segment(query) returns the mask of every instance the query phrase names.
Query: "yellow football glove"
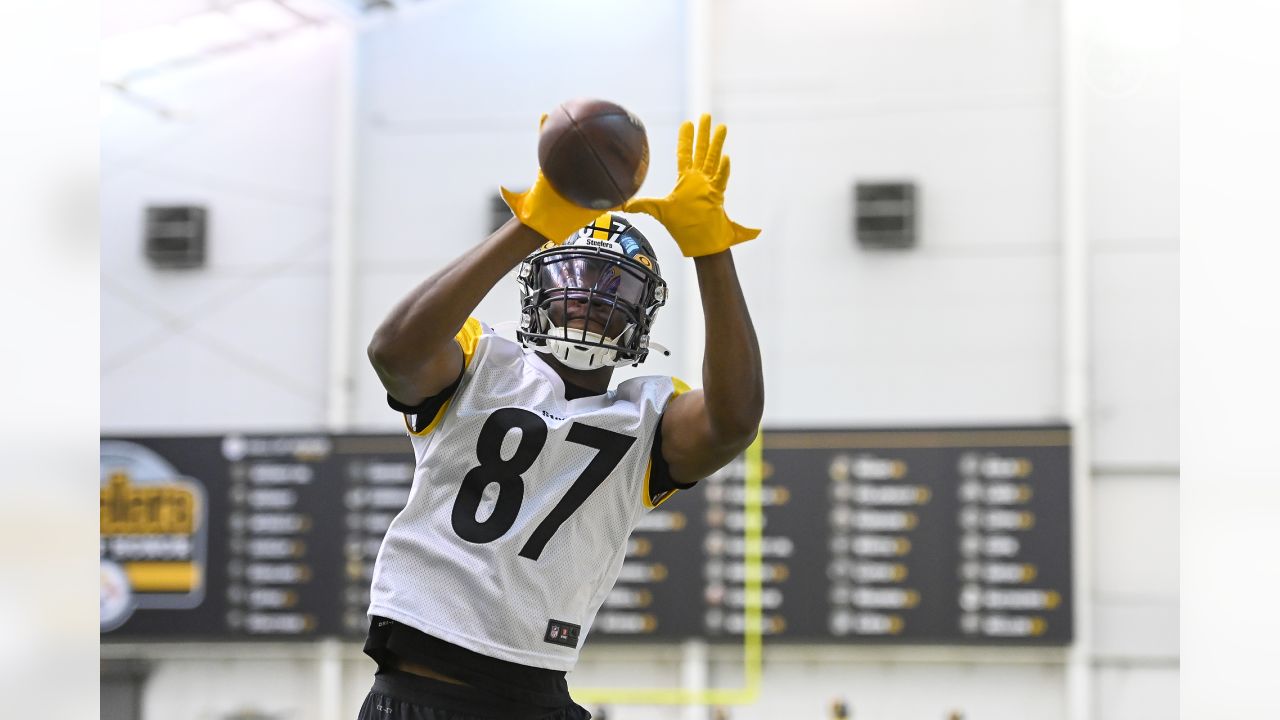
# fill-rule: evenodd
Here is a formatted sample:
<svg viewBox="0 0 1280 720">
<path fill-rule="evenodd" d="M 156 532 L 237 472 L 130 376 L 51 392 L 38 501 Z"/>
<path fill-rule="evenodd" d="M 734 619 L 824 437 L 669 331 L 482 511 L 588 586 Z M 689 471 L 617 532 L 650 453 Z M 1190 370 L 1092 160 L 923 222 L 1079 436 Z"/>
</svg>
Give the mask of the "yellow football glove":
<svg viewBox="0 0 1280 720">
<path fill-rule="evenodd" d="M 712 137 L 710 115 L 704 113 L 699 120 L 696 145 L 692 121 L 683 122 L 679 130 L 677 154 L 678 179 L 674 189 L 666 198 L 638 198 L 624 204 L 623 211 L 646 213 L 656 218 L 670 233 L 686 257 L 698 257 L 721 252 L 738 243 L 758 237 L 760 230 L 745 227 L 730 220 L 724 209 L 724 195 L 730 172 L 729 158 L 721 153 L 727 131 L 724 125 L 717 126 Z"/>
<path fill-rule="evenodd" d="M 574 204 L 557 193 L 539 170 L 534 184 L 527 192 L 519 193 L 500 186 L 500 191 L 504 200 L 520 222 L 556 244 L 561 244 L 576 231 L 589 223 L 601 214 L 601 210 L 584 208 Z M 539 121 L 539 131 L 548 117 L 544 112 Z"/>
</svg>

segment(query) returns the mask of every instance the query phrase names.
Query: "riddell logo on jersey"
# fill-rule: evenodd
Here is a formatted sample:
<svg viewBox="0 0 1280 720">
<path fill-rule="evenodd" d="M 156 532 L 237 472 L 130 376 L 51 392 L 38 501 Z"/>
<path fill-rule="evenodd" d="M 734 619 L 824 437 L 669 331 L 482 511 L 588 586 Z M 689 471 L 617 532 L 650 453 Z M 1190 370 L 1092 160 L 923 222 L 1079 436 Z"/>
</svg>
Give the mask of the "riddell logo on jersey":
<svg viewBox="0 0 1280 720">
<path fill-rule="evenodd" d="M 553 619 L 549 621 L 544 641 L 550 643 L 572 648 L 577 648 L 581 626 Z"/>
</svg>

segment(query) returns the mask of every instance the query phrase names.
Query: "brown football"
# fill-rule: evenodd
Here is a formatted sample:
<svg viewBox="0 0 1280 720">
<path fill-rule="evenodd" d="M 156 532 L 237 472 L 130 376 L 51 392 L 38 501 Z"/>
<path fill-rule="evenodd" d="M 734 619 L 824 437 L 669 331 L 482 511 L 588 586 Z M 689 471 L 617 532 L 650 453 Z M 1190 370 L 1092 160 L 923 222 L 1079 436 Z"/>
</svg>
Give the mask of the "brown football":
<svg viewBox="0 0 1280 720">
<path fill-rule="evenodd" d="M 550 113 L 542 127 L 538 148 L 539 163 L 543 174 L 557 192 L 576 205 L 603 210 L 621 205 L 638 191 L 647 173 L 649 158 L 648 142 L 644 127 L 639 118 L 615 103 L 596 99 L 575 99 L 562 103 Z"/>
</svg>

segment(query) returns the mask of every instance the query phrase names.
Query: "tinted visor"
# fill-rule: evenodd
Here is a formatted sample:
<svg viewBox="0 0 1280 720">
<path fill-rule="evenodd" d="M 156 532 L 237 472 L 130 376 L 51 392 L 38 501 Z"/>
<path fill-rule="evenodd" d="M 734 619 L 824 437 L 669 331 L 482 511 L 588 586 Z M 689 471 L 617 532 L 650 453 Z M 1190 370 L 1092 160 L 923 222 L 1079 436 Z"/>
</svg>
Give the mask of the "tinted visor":
<svg viewBox="0 0 1280 720">
<path fill-rule="evenodd" d="M 646 281 L 644 277 L 628 269 L 616 262 L 598 257 L 568 256 L 563 258 L 552 257 L 545 260 L 539 271 L 541 288 L 547 295 L 558 295 L 554 290 L 565 289 L 571 295 L 585 295 L 593 291 L 595 297 L 611 301 L 621 300 L 633 306 L 641 307 L 645 295 Z"/>
</svg>

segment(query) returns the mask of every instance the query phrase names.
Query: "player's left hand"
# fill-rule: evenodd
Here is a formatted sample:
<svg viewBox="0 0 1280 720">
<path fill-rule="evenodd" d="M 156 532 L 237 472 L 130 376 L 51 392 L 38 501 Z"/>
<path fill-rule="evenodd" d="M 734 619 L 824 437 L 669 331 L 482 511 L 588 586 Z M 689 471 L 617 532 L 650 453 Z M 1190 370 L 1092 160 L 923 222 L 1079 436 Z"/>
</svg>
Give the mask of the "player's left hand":
<svg viewBox="0 0 1280 720">
<path fill-rule="evenodd" d="M 724 196 L 730 172 L 729 156 L 721 156 L 727 129 L 723 124 L 717 126 L 712 136 L 710 114 L 703 114 L 699 121 L 696 142 L 693 123 L 688 121 L 682 124 L 679 131 L 677 153 L 678 180 L 672 192 L 666 198 L 639 198 L 628 201 L 622 208 L 627 212 L 640 212 L 653 216 L 666 227 L 686 257 L 698 257 L 721 252 L 736 244 L 757 237 L 761 230 L 742 226 L 729 219 L 724 209 Z"/>
</svg>

